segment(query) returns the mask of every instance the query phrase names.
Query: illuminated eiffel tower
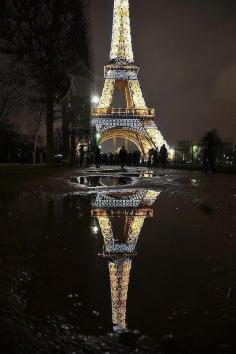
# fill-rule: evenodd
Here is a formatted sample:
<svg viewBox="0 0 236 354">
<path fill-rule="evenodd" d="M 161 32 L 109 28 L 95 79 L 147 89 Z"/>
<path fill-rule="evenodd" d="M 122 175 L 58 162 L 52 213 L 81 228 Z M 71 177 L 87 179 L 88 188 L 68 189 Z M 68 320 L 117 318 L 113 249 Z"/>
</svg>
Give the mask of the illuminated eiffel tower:
<svg viewBox="0 0 236 354">
<path fill-rule="evenodd" d="M 159 148 L 165 143 L 167 148 L 171 153 L 171 150 L 158 129 L 154 121 L 155 115 L 155 110 L 147 108 L 138 79 L 139 67 L 135 65 L 132 47 L 129 10 L 129 0 L 114 0 L 113 28 L 112 33 L 112 39 L 109 64 L 105 66 L 105 82 L 101 98 L 96 108 L 92 108 L 92 123 L 101 137 L 100 144 L 112 138 L 114 142 L 118 138 L 123 138 L 127 141 L 130 140 L 139 148 L 142 154 L 147 156 L 150 148 Z M 113 107 L 113 98 L 115 89 L 121 90 L 125 94 L 126 107 L 122 108 L 117 108 Z"/>
<path fill-rule="evenodd" d="M 106 192 L 98 192 L 94 204 L 93 202 L 92 216 L 98 219 L 104 242 L 104 256 L 108 259 L 109 267 L 111 290 L 113 327 L 114 331 L 121 331 L 126 329 L 126 310 L 130 272 L 132 264 L 132 259 L 136 254 L 136 245 L 146 217 L 153 217 L 153 211 L 152 206 L 160 193 L 158 192 L 146 190 L 122 190 L 124 191 Z M 117 237 L 113 234 L 112 225 L 112 220 L 124 217 L 124 232 Z"/>
</svg>

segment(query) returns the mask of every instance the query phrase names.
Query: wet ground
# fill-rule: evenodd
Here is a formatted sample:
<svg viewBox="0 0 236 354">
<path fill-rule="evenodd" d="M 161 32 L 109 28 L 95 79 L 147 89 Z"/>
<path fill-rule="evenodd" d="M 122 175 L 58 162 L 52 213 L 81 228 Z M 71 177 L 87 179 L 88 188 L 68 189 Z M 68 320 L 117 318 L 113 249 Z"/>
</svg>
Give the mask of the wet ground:
<svg viewBox="0 0 236 354">
<path fill-rule="evenodd" d="M 119 169 L 104 168 L 100 171 L 91 168 L 87 170 L 56 171 L 52 174 L 28 178 L 26 183 L 22 177 L 10 186 L 0 192 L 0 344 L 0 354 L 11 353 L 195 353 L 211 352 L 225 354 L 235 352 L 236 314 L 236 182 L 235 175 L 208 175 L 198 172 L 133 168 L 123 171 Z"/>
</svg>

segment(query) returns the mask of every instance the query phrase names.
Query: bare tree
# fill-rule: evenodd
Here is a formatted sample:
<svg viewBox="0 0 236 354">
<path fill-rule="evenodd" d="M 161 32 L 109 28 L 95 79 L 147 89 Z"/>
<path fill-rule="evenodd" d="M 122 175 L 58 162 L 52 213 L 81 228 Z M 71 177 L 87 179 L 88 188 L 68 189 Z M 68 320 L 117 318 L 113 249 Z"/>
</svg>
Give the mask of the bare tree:
<svg viewBox="0 0 236 354">
<path fill-rule="evenodd" d="M 28 74 L 37 82 L 39 91 L 42 98 L 42 102 L 45 106 L 47 135 L 47 164 L 53 163 L 54 149 L 53 135 L 54 131 L 55 104 L 60 98 L 64 97 L 69 88 L 69 84 L 68 73 L 73 71 L 73 67 L 82 59 L 85 63 L 89 61 L 88 29 L 85 6 L 83 0 L 42 0 L 38 1 L 32 0 L 1 0 L 0 7 L 0 52 L 7 55 L 11 55 L 15 62 L 23 63 Z"/>
<path fill-rule="evenodd" d="M 0 120 L 5 119 L 10 113 L 14 113 L 22 107 L 23 87 L 24 82 L 19 79 L 16 69 L 9 64 L 3 64 L 1 61 L 0 66 Z"/>
<path fill-rule="evenodd" d="M 36 164 L 36 160 L 38 145 L 39 140 L 41 136 L 40 134 L 41 132 L 44 116 L 44 114 L 43 110 L 39 110 L 34 114 L 33 118 L 28 126 L 28 132 L 31 137 L 32 135 L 33 141 L 33 147 L 34 145 L 33 152 L 33 164 Z"/>
</svg>

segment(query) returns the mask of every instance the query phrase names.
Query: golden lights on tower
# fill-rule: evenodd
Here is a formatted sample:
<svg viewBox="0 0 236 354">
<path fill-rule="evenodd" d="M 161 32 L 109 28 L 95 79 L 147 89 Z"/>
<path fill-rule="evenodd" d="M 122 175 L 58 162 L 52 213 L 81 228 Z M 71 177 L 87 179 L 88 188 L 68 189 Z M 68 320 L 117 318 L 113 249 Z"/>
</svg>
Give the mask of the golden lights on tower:
<svg viewBox="0 0 236 354">
<path fill-rule="evenodd" d="M 113 192 L 98 192 L 93 205 L 92 216 L 98 220 L 104 244 L 104 257 L 108 259 L 111 291 L 112 315 L 113 327 L 114 331 L 120 331 L 126 329 L 126 312 L 130 272 L 132 264 L 132 259 L 136 254 L 136 247 L 144 222 L 147 217 L 153 217 L 153 210 L 152 206 L 160 193 L 155 191 L 135 189 L 130 190 L 121 190 Z M 117 235 L 113 233 L 112 221 L 118 218 L 124 220 L 124 226 L 123 233 Z"/>
<path fill-rule="evenodd" d="M 97 107 L 92 107 L 92 123 L 101 134 L 101 143 L 108 139 L 117 137 L 127 139 L 133 141 L 137 146 L 143 155 L 148 156 L 149 149 L 160 148 L 164 143 L 170 152 L 170 148 L 159 131 L 154 121 L 155 114 L 155 110 L 147 107 L 138 78 L 139 67 L 135 65 L 132 44 L 130 24 L 129 0 L 114 0 L 112 37 L 109 64 L 105 66 L 105 81 L 101 97 Z M 124 95 L 126 103 L 126 107 L 118 108 L 114 107 L 113 99 L 115 90 L 121 90 Z M 134 134 L 136 139 L 131 139 L 130 132 Z"/>
</svg>

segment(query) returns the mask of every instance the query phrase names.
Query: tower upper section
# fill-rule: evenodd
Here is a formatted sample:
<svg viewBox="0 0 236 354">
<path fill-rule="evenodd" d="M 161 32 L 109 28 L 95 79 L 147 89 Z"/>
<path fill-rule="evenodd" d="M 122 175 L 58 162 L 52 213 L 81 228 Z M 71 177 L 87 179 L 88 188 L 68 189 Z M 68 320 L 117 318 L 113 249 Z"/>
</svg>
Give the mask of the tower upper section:
<svg viewBox="0 0 236 354">
<path fill-rule="evenodd" d="M 110 63 L 116 63 L 120 65 L 125 64 L 134 64 L 134 59 L 132 47 L 131 32 L 130 25 L 129 4 L 129 0 L 114 0 L 113 26 L 112 33 L 112 39 L 110 55 Z"/>
</svg>

